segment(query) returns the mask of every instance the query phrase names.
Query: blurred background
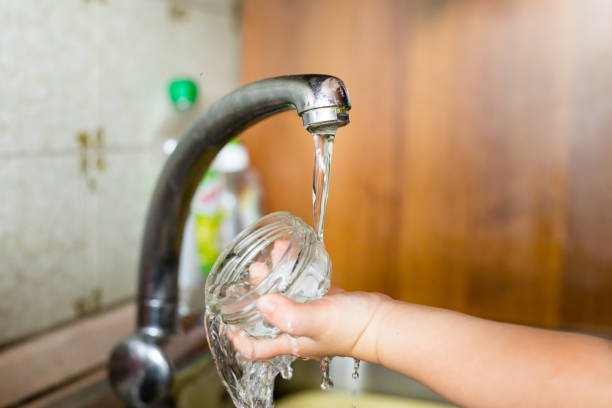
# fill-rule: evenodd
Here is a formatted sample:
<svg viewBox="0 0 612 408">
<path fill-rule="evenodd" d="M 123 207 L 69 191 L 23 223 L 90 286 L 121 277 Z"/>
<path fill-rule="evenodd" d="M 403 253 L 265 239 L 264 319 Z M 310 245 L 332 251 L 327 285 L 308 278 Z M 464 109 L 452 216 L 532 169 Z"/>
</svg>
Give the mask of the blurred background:
<svg viewBox="0 0 612 408">
<path fill-rule="evenodd" d="M 65 383 L 67 377 L 101 366 L 110 346 L 131 330 L 140 244 L 146 210 L 158 174 L 173 143 L 211 103 L 239 85 L 269 76 L 299 73 L 328 73 L 344 79 L 352 99 L 351 124 L 338 131 L 334 148 L 325 238 L 333 263 L 333 284 L 352 290 L 380 291 L 402 300 L 449 308 L 486 318 L 610 336 L 612 326 L 612 3 L 605 0 L 484 1 L 418 0 L 258 0 L 231 1 L 217 0 L 99 0 L 27 1 L 5 0 L 0 8 L 0 184 L 4 190 L 0 202 L 0 374 L 22 361 L 10 354 L 16 347 L 35 362 L 35 348 L 22 348 L 58 330 L 104 314 L 112 328 L 91 336 L 100 342 L 98 360 L 84 364 L 6 397 L 0 404 L 15 404 Z M 292 110 L 268 119 L 247 131 L 241 139 L 250 155 L 252 169 L 259 174 L 265 212 L 288 210 L 311 222 L 313 142 Z M 170 80 L 187 77 L 199 90 L 189 109 L 178 109 L 167 92 Z"/>
<path fill-rule="evenodd" d="M 612 113 L 612 24 L 612 4 L 605 1 L 515 1 L 268 1 L 243 3 L 241 82 L 289 72 L 329 72 L 345 80 L 352 98 L 351 125 L 338 131 L 334 148 L 325 240 L 334 264 L 333 282 L 343 288 L 381 291 L 403 300 L 440 306 L 489 318 L 552 327 L 608 332 L 612 325 Z M 294 113 L 272 118 L 248 131 L 244 139 L 260 172 L 269 210 L 288 209 L 308 220 L 310 215 L 311 140 L 303 136 Z"/>
</svg>

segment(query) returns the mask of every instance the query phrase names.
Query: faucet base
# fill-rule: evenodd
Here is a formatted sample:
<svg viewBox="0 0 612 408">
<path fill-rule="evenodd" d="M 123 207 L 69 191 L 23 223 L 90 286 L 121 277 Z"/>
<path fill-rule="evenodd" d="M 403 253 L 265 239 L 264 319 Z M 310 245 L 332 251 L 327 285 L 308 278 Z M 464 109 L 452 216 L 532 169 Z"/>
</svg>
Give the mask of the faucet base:
<svg viewBox="0 0 612 408">
<path fill-rule="evenodd" d="M 173 373 L 172 366 L 152 337 L 138 333 L 121 342 L 112 352 L 109 363 L 109 378 L 113 387 L 123 400 L 129 402 L 131 406 L 139 408 L 149 406 L 155 402 L 160 401 L 171 388 Z"/>
</svg>

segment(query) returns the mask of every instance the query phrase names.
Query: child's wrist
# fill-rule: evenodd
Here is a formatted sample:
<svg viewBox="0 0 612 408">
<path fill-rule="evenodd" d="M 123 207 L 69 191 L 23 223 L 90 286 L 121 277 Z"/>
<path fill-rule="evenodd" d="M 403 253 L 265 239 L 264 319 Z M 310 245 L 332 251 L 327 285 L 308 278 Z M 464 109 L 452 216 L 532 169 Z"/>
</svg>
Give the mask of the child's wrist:
<svg viewBox="0 0 612 408">
<path fill-rule="evenodd" d="M 373 295 L 371 308 L 375 310 L 369 318 L 363 331 L 356 342 L 351 352 L 351 356 L 355 358 L 377 364 L 380 364 L 378 345 L 379 343 L 378 338 L 383 334 L 385 317 L 389 310 L 392 299 L 385 295 L 377 294 L 370 294 Z"/>
</svg>

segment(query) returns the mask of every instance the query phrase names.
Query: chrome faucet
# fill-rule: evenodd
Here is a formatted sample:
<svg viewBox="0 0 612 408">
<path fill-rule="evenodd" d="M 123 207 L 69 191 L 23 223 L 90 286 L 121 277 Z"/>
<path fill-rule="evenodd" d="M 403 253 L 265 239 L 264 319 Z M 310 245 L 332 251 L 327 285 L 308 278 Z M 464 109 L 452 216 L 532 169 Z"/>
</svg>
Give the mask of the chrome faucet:
<svg viewBox="0 0 612 408">
<path fill-rule="evenodd" d="M 201 323 L 194 325 L 192 330 L 179 333 L 178 322 L 178 264 L 184 225 L 195 190 L 203 175 L 221 148 L 243 130 L 270 115 L 294 108 L 302 118 L 304 127 L 314 133 L 348 124 L 350 104 L 348 93 L 342 81 L 336 77 L 324 75 L 296 75 L 266 79 L 246 85 L 225 96 L 210 108 L 181 139 L 175 150 L 168 159 L 157 183 L 148 212 L 141 253 L 139 273 L 137 332 L 119 344 L 112 353 L 109 364 L 109 375 L 112 386 L 127 405 L 135 407 L 161 405 L 172 400 L 171 394 L 178 370 L 196 360 L 207 347 Z"/>
</svg>

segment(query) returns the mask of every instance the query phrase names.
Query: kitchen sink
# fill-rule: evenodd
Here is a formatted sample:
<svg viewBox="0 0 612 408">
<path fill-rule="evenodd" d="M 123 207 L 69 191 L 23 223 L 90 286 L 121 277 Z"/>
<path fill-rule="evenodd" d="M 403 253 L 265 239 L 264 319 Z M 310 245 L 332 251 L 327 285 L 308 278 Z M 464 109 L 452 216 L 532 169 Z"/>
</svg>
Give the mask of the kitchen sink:
<svg viewBox="0 0 612 408">
<path fill-rule="evenodd" d="M 335 407 L 380 408 L 438 408 L 454 406 L 424 386 L 404 376 L 378 365 L 362 362 L 358 381 L 352 378 L 353 366 L 353 359 L 335 357 L 331 364 L 331 375 L 335 385 L 330 391 L 320 391 L 321 372 L 318 361 L 306 361 L 298 360 L 293 364 L 294 372 L 292 380 L 284 380 L 278 375 L 275 387 L 275 399 L 277 408 Z M 211 356 L 206 350 L 201 356 L 179 371 L 175 377 L 173 389 L 174 401 L 161 406 L 181 408 L 232 408 L 233 404 L 221 383 Z M 69 393 L 46 403 L 36 403 L 35 407 L 56 408 L 80 407 L 95 408 L 100 407 L 109 408 L 124 406 L 115 395 L 105 377 L 101 373 L 97 380 L 81 387 L 76 387 Z"/>
<path fill-rule="evenodd" d="M 318 361 L 305 361 L 297 360 L 293 365 L 294 371 L 292 380 L 284 380 L 278 375 L 275 387 L 275 399 L 277 408 L 328 407 L 350 407 L 354 404 L 358 408 L 384 407 L 393 408 L 399 407 L 410 408 L 438 408 L 454 406 L 424 386 L 402 375 L 378 365 L 361 362 L 359 380 L 352 379 L 353 359 L 336 357 L 332 360 L 331 375 L 335 386 L 329 391 L 320 391 L 321 372 Z M 197 379 L 176 390 L 178 406 L 182 408 L 200 407 L 229 408 L 233 406 L 218 377 L 212 361 L 208 358 L 204 364 L 208 364 L 208 369 L 202 370 Z"/>
</svg>

